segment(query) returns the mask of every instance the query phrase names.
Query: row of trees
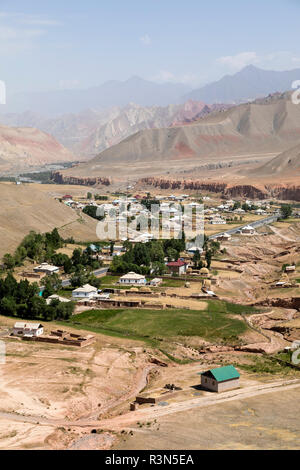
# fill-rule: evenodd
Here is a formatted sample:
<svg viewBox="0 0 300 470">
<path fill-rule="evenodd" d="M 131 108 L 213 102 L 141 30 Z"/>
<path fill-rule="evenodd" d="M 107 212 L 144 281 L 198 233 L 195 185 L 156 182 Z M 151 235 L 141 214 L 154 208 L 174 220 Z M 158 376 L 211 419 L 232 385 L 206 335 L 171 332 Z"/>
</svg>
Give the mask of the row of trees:
<svg viewBox="0 0 300 470">
<path fill-rule="evenodd" d="M 26 258 L 29 258 L 37 262 L 50 261 L 56 250 L 62 247 L 65 241 L 60 236 L 56 228 L 51 232 L 40 234 L 32 231 L 26 236 L 13 255 L 9 254 L 5 254 L 3 258 L 3 263 L 6 269 L 13 269 L 17 266 L 21 266 Z"/>
<path fill-rule="evenodd" d="M 30 284 L 27 280 L 18 282 L 16 280 L 10 272 L 5 279 L 0 279 L 0 306 L 1 314 L 6 316 L 17 317 L 26 320 L 50 321 L 55 320 L 66 320 L 70 318 L 74 310 L 75 304 L 72 302 L 66 303 L 62 303 L 56 300 L 53 300 L 50 305 L 47 305 L 45 298 L 38 296 L 40 289 L 36 283 Z"/>
<path fill-rule="evenodd" d="M 72 257 L 62 253 L 56 253 L 57 250 L 63 247 L 65 242 L 60 236 L 56 227 L 52 232 L 41 234 L 32 231 L 26 236 L 13 255 L 7 253 L 3 258 L 4 267 L 8 270 L 13 270 L 14 268 L 23 264 L 25 259 L 28 258 L 36 262 L 49 262 L 59 267 L 63 268 L 65 273 L 68 274 L 76 273 L 84 271 L 91 271 L 101 267 L 102 263 L 98 260 L 93 258 L 93 253 L 89 246 L 84 252 L 82 249 L 78 248 L 73 251 Z M 74 240 L 69 240 L 70 242 Z"/>
</svg>

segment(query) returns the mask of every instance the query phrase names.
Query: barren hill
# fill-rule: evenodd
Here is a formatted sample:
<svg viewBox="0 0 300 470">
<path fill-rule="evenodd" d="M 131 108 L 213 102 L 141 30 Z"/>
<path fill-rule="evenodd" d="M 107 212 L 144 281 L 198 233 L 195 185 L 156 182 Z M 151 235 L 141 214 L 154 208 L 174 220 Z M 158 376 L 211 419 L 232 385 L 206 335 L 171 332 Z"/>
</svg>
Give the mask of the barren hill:
<svg viewBox="0 0 300 470">
<path fill-rule="evenodd" d="M 146 129 L 161 128 L 172 126 L 179 122 L 188 122 L 196 117 L 200 117 L 202 112 L 208 113 L 222 105 L 209 106 L 202 102 L 197 102 L 190 101 L 179 105 L 171 105 L 164 107 L 153 106 L 151 107 L 144 107 L 131 103 L 116 114 L 115 107 L 107 116 L 107 122 L 99 122 L 87 138 L 82 140 L 74 149 L 76 153 L 83 157 L 87 156 L 91 157 L 108 148 L 119 143 L 123 140 L 138 132 Z"/>
<path fill-rule="evenodd" d="M 61 145 L 51 136 L 35 128 L 19 128 L 0 126 L 0 170 L 5 172 L 12 171 L 16 171 L 47 164 L 61 162 L 75 161 L 76 159 L 72 153 Z"/>
<path fill-rule="evenodd" d="M 40 232 L 47 232 L 57 227 L 64 238 L 72 236 L 77 240 L 94 240 L 96 236 L 96 221 L 87 216 L 79 216 L 74 210 L 55 200 L 51 193 L 52 187 L 48 191 L 46 185 L 17 185 L 10 183 L 0 183 L 0 196 L 1 200 L 0 211 L 1 224 L 0 229 L 0 237 L 1 241 L 0 252 L 0 257 L 9 252 L 13 252 L 25 236 L 32 230 Z"/>
<path fill-rule="evenodd" d="M 83 161 L 96 155 L 100 152 L 141 130 L 155 128 L 166 127 L 188 123 L 217 109 L 224 108 L 224 105 L 208 105 L 202 102 L 189 101 L 182 104 L 163 106 L 142 106 L 131 102 L 124 108 L 116 106 L 100 111 L 93 109 L 88 109 L 76 114 L 66 114 L 51 118 L 47 118 L 32 112 L 27 112 L 20 114 L 6 114 L 0 115 L 0 123 L 7 126 L 26 127 L 35 127 L 51 135 Z"/>
<path fill-rule="evenodd" d="M 253 170 L 252 174 L 258 177 L 265 176 L 291 176 L 300 178 L 300 144 L 280 154 L 276 157 L 258 168 Z"/>
<path fill-rule="evenodd" d="M 90 161 L 63 172 L 62 175 L 82 178 L 102 176 L 117 178 L 122 175 L 139 176 L 146 172 L 147 176 L 168 173 L 179 173 L 200 164 L 210 162 L 214 163 L 228 157 L 237 160 L 241 157 L 266 154 L 270 153 L 270 157 L 284 151 L 300 142 L 300 106 L 293 105 L 288 94 L 274 96 L 249 104 L 243 104 L 225 111 L 212 113 L 200 120 L 187 125 L 169 128 L 155 129 L 147 129 L 127 138 L 120 143 L 106 150 Z"/>
</svg>

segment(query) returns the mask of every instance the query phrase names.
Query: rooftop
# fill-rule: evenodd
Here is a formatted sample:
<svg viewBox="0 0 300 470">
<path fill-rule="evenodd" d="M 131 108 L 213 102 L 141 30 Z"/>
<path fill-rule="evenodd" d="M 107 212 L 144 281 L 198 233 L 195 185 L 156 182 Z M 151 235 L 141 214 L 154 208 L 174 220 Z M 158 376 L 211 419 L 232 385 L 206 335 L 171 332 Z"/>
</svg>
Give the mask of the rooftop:
<svg viewBox="0 0 300 470">
<path fill-rule="evenodd" d="M 74 290 L 73 293 L 75 292 L 78 293 L 82 293 L 97 292 L 98 290 L 97 288 L 88 284 L 87 284 L 83 286 Z"/>
<path fill-rule="evenodd" d="M 175 261 L 169 262 L 168 261 L 167 266 L 172 267 L 181 267 L 186 265 L 186 263 L 181 260 L 177 260 L 179 261 Z"/>
<path fill-rule="evenodd" d="M 239 373 L 234 366 L 231 365 L 209 370 L 208 372 L 210 372 L 213 376 L 217 382 L 222 382 L 227 380 L 236 379 L 240 377 Z"/>
<path fill-rule="evenodd" d="M 121 279 L 137 279 L 135 280 L 141 279 L 145 279 L 145 276 L 144 275 L 140 275 L 134 272 L 130 272 L 120 278 Z"/>
</svg>

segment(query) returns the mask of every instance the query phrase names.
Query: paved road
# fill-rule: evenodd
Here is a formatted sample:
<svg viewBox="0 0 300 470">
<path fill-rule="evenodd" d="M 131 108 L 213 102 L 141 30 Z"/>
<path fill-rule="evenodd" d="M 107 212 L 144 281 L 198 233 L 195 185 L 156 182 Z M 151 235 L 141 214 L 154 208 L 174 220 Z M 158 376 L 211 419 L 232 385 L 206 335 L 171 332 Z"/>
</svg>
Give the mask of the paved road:
<svg viewBox="0 0 300 470">
<path fill-rule="evenodd" d="M 232 229 L 226 230 L 228 231 L 218 233 L 210 236 L 209 239 L 213 240 L 217 237 L 226 233 L 231 235 L 236 233 L 243 228 L 249 225 L 250 225 L 254 228 L 257 228 L 264 225 L 270 224 L 277 221 L 279 219 L 279 215 L 274 215 L 266 218 L 262 219 L 249 223 L 243 225 Z"/>
<path fill-rule="evenodd" d="M 96 276 L 102 275 L 106 275 L 108 271 L 108 268 L 100 268 L 96 270 L 92 273 Z M 70 286 L 70 280 L 67 279 L 62 281 L 62 287 L 66 287 Z"/>
</svg>

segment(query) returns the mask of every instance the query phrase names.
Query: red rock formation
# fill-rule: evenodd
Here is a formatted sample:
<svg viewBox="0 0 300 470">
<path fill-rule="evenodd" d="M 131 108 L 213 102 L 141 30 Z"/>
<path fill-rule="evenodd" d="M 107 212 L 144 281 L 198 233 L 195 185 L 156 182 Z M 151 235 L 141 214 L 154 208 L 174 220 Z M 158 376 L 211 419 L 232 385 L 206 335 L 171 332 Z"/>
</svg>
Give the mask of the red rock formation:
<svg viewBox="0 0 300 470">
<path fill-rule="evenodd" d="M 148 178 L 142 178 L 139 182 L 140 184 L 162 189 L 174 189 L 191 190 L 206 191 L 221 194 L 226 197 L 246 197 L 252 199 L 264 199 L 272 197 L 282 200 L 289 200 L 300 201 L 300 185 L 295 185 L 289 184 L 285 185 L 281 184 L 267 185 L 244 184 L 230 185 L 226 183 L 214 182 L 209 182 L 209 183 L 199 180 L 170 179 L 166 178 L 146 177 Z"/>
</svg>

